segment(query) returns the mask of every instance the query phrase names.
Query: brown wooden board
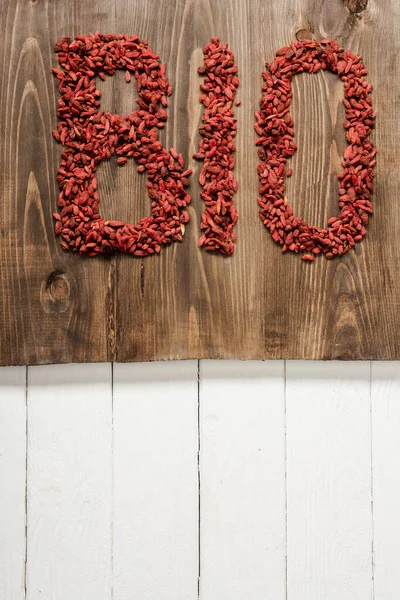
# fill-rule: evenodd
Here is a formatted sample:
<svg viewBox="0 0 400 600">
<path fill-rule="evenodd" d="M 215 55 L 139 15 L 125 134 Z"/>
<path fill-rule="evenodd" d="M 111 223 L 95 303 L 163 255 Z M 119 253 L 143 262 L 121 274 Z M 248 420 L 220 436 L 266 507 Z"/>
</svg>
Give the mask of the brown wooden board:
<svg viewBox="0 0 400 600">
<path fill-rule="evenodd" d="M 400 259 L 399 228 L 400 142 L 399 93 L 400 5 L 397 0 L 370 0 L 365 9 L 353 14 L 367 3 L 361 0 L 248 0 L 0 0 L 2 39 L 0 47 L 0 361 L 1 365 L 102 361 L 133 361 L 190 358 L 400 359 Z M 128 256 L 84 258 L 62 250 L 54 234 L 52 214 L 57 208 L 58 188 L 56 178 L 62 148 L 50 135 L 57 122 L 58 83 L 50 72 L 58 63 L 53 47 L 58 38 L 99 30 L 104 33 L 125 33 L 145 39 L 167 64 L 167 73 L 173 88 L 167 126 L 161 141 L 168 147 L 173 146 L 183 153 L 187 166 L 192 168 L 190 220 L 183 242 L 164 248 L 159 256 L 139 259 Z M 366 239 L 342 258 L 329 261 L 322 256 L 310 264 L 290 252 L 283 255 L 259 219 L 256 138 L 253 125 L 261 94 L 261 75 L 265 61 L 271 61 L 278 49 L 294 40 L 299 29 L 309 30 L 316 39 L 331 38 L 362 56 L 374 86 L 373 99 L 377 117 L 373 140 L 379 150 L 375 181 L 374 210 Z M 235 199 L 239 214 L 236 249 L 232 258 L 208 254 L 196 247 L 203 205 L 197 180 L 201 165 L 191 158 L 198 145 L 202 108 L 198 100 L 202 48 L 214 34 L 230 44 L 240 69 L 236 174 L 240 187 Z M 287 182 L 287 195 L 296 213 L 312 224 L 324 226 L 329 217 L 338 213 L 338 175 L 345 145 L 342 83 L 333 75 L 322 71 L 315 75 L 301 75 L 293 79 L 293 109 L 298 150 L 290 162 L 295 174 Z M 135 222 L 150 212 L 145 175 L 139 175 L 131 162 L 120 168 L 113 158 L 97 170 L 102 214 L 108 218 Z M 135 107 L 136 84 L 127 85 L 121 71 L 101 85 L 102 107 L 125 115 Z"/>
</svg>

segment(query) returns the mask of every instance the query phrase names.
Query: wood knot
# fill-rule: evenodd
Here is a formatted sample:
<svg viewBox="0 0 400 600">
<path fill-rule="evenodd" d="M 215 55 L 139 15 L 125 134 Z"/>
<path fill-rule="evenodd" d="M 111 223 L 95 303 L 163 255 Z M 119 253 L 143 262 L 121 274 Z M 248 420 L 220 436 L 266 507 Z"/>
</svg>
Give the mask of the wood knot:
<svg viewBox="0 0 400 600">
<path fill-rule="evenodd" d="M 296 39 L 299 41 L 309 40 L 313 39 L 313 34 L 307 29 L 303 29 L 305 28 L 298 30 L 296 33 Z"/>
<path fill-rule="evenodd" d="M 347 7 L 351 13 L 358 13 L 363 11 L 367 8 L 368 0 L 346 0 L 346 3 Z"/>
<path fill-rule="evenodd" d="M 69 280 L 66 274 L 61 271 L 56 270 L 49 274 L 46 281 L 42 282 L 41 291 L 41 304 L 46 313 L 55 312 L 64 312 L 68 306 L 71 293 L 71 288 Z"/>
</svg>

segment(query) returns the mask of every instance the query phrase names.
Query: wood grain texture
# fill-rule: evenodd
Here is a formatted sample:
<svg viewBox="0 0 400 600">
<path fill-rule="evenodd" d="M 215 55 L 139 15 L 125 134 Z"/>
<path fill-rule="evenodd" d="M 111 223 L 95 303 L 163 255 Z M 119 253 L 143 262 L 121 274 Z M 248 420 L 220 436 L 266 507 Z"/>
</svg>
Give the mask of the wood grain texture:
<svg viewBox="0 0 400 600">
<path fill-rule="evenodd" d="M 371 427 L 370 394 L 370 364 L 358 362 L 343 364 L 339 372 L 337 363 L 306 363 L 302 361 L 288 361 L 286 371 L 287 503 L 287 597 L 299 600 L 338 600 L 363 600 L 373 597 L 373 536 L 371 502 Z"/>
<path fill-rule="evenodd" d="M 400 280 L 396 268 L 400 258 L 398 241 L 400 174 L 399 163 L 400 123 L 397 118 L 399 63 L 394 57 L 400 45 L 398 0 L 370 0 L 364 10 L 354 13 L 362 2 L 303 0 L 280 0 L 276 2 L 229 0 L 76 0 L 67 3 L 54 0 L 0 0 L 0 15 L 5 35 L 0 50 L 0 281 L 0 364 L 29 364 L 78 361 L 130 361 L 188 358 L 400 359 Z M 195 171 L 191 184 L 191 219 L 183 242 L 162 250 L 161 255 L 141 260 L 126 256 L 86 259 L 63 252 L 54 236 L 51 215 L 57 204 L 56 172 L 61 150 L 50 134 L 56 122 L 57 85 L 49 70 L 57 63 L 52 48 L 58 37 L 97 30 L 138 35 L 160 54 L 173 87 L 168 124 L 161 138 L 166 147 L 175 146 Z M 374 87 L 373 100 L 378 115 L 373 139 L 379 149 L 374 198 L 374 214 L 365 240 L 343 258 L 329 261 L 322 258 L 309 265 L 293 254 L 283 255 L 258 217 L 257 157 L 253 124 L 261 93 L 261 74 L 265 61 L 272 59 L 277 49 L 291 42 L 300 28 L 310 31 L 315 38 L 335 38 L 345 47 L 362 54 Z M 191 157 L 197 147 L 201 108 L 198 102 L 199 77 L 195 71 L 202 61 L 202 48 L 214 34 L 230 44 L 240 68 L 236 175 L 240 185 L 236 200 L 239 216 L 234 257 L 212 256 L 196 248 L 202 207 L 197 179 L 200 167 Z M 319 226 L 337 212 L 338 172 L 344 145 L 341 83 L 331 74 L 321 73 L 295 77 L 293 108 L 298 151 L 291 161 L 295 173 L 288 183 L 288 196 L 297 213 Z M 114 159 L 99 168 L 101 210 L 105 216 L 135 222 L 150 211 L 150 204 L 145 194 L 145 180 L 130 163 L 118 169 Z M 127 85 L 121 73 L 101 84 L 103 107 L 126 113 L 134 107 L 135 83 Z"/>
<path fill-rule="evenodd" d="M 281 600 L 285 599 L 286 536 L 285 475 L 285 432 L 284 361 L 264 362 L 258 361 L 244 362 L 232 361 L 226 362 L 202 361 L 200 371 L 200 596 L 203 600 L 214 598 L 265 600 Z"/>
<path fill-rule="evenodd" d="M 26 599 L 37 600 L 44 598 L 76 600 L 110 600 L 111 593 L 112 507 L 112 398 L 111 365 L 92 364 L 32 367 L 28 371 L 28 386 L 27 517 Z"/>
</svg>

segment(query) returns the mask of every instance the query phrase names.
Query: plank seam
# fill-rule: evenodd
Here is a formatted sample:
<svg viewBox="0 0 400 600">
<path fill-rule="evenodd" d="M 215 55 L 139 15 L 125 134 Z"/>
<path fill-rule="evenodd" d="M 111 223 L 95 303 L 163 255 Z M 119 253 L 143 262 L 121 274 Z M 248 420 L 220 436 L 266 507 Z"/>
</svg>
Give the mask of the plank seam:
<svg viewBox="0 0 400 600">
<path fill-rule="evenodd" d="M 197 439 L 198 446 L 197 449 L 197 468 L 198 490 L 198 563 L 197 586 L 197 596 L 198 600 L 200 599 L 200 586 L 201 564 L 201 492 L 200 458 L 200 449 L 201 445 L 200 428 L 200 379 L 201 375 L 200 368 L 201 361 L 199 359 L 197 362 Z"/>
<path fill-rule="evenodd" d="M 111 361 L 111 493 L 110 516 L 110 554 L 111 552 L 110 561 L 110 594 L 111 600 L 114 598 L 114 554 L 114 363 Z"/>
<path fill-rule="evenodd" d="M 24 596 L 25 600 L 26 600 L 27 596 L 27 572 L 28 550 L 28 545 L 27 541 L 28 535 L 28 371 L 29 367 L 27 365 L 25 368 L 25 500 L 25 544 L 24 567 Z"/>
<path fill-rule="evenodd" d="M 373 363 L 374 362 L 370 361 L 370 384 L 369 388 L 370 402 L 370 456 L 371 478 L 370 489 L 371 487 L 371 557 L 371 574 L 372 596 L 372 600 L 374 600 L 375 596 L 375 582 L 374 571 L 375 567 L 374 546 L 374 535 L 375 531 L 374 522 L 374 487 L 373 464 L 373 419 L 372 396 L 372 377 Z"/>
<path fill-rule="evenodd" d="M 287 600 L 288 596 L 288 497 L 287 474 L 287 360 L 284 360 L 284 467 L 285 489 L 285 558 L 285 600 Z"/>
</svg>

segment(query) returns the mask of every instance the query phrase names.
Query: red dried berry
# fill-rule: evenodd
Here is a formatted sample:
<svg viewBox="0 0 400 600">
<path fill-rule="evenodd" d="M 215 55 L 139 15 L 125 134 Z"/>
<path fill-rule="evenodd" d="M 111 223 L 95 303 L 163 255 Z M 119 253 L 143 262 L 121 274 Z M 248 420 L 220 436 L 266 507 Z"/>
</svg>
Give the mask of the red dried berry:
<svg viewBox="0 0 400 600">
<path fill-rule="evenodd" d="M 365 226 L 372 211 L 370 199 L 372 193 L 376 150 L 368 137 L 374 124 L 375 115 L 370 95 L 372 87 L 365 79 L 366 70 L 359 56 L 343 50 L 336 41 L 324 40 L 320 42 L 312 40 L 296 41 L 277 52 L 276 57 L 263 74 L 262 98 L 260 104 L 260 111 L 255 114 L 256 120 L 255 129 L 260 136 L 255 145 L 262 146 L 259 150 L 260 162 L 258 169 L 260 180 L 260 217 L 276 242 L 286 249 L 297 253 L 305 252 L 303 260 L 313 260 L 315 254 L 323 253 L 328 259 L 344 254 L 367 234 Z M 345 129 L 349 145 L 345 150 L 342 165 L 344 169 L 338 176 L 340 184 L 339 195 L 340 214 L 330 219 L 326 228 L 312 226 L 295 216 L 284 194 L 285 164 L 295 151 L 293 120 L 288 112 L 292 98 L 291 81 L 295 75 L 302 72 L 314 73 L 321 69 L 328 70 L 338 75 L 344 83 Z M 290 167 L 285 175 L 289 176 L 293 173 Z"/>
<path fill-rule="evenodd" d="M 233 202 L 233 198 L 238 186 L 233 176 L 235 146 L 233 142 L 237 129 L 232 106 L 239 83 L 237 75 L 238 68 L 234 61 L 234 56 L 226 43 L 222 44 L 217 37 L 204 47 L 204 67 L 199 68 L 198 72 L 206 77 L 201 87 L 200 101 L 205 108 L 200 129 L 202 136 L 199 147 L 199 151 L 194 157 L 205 162 L 199 176 L 199 182 L 203 189 L 201 197 L 205 203 L 205 209 L 200 227 L 203 233 L 200 238 L 198 245 L 209 251 L 219 252 L 228 256 L 234 252 L 233 228 L 238 218 L 238 214 Z"/>
<path fill-rule="evenodd" d="M 181 211 L 190 201 L 190 196 L 185 190 L 191 170 L 185 170 L 182 156 L 164 149 L 159 140 L 158 129 L 164 125 L 167 118 L 167 96 L 173 93 L 165 73 L 165 64 L 160 64 L 159 58 L 143 40 L 125 35 L 103 34 L 97 33 L 86 36 L 78 36 L 72 41 L 68 38 L 61 39 L 55 46 L 61 69 L 52 69 L 59 82 L 60 99 L 57 113 L 59 120 L 54 137 L 65 146 L 57 176 L 60 189 L 58 204 L 61 214 L 54 214 L 56 235 L 61 235 L 63 248 L 92 256 L 117 250 L 142 257 L 160 252 L 162 246 L 182 239 L 184 229 L 180 228 Z M 123 166 L 131 156 L 138 162 L 138 172 L 148 171 L 147 190 L 152 203 L 151 215 L 134 225 L 118 221 L 105 221 L 99 214 L 99 198 L 95 173 L 99 163 L 117 154 L 117 163 Z M 117 69 L 124 70 L 127 82 L 134 73 L 139 89 L 138 108 L 125 117 L 100 111 L 100 92 L 96 87 L 96 78 L 105 79 L 106 74 L 112 76 Z M 189 214 L 185 211 L 182 222 L 189 221 Z"/>
</svg>

